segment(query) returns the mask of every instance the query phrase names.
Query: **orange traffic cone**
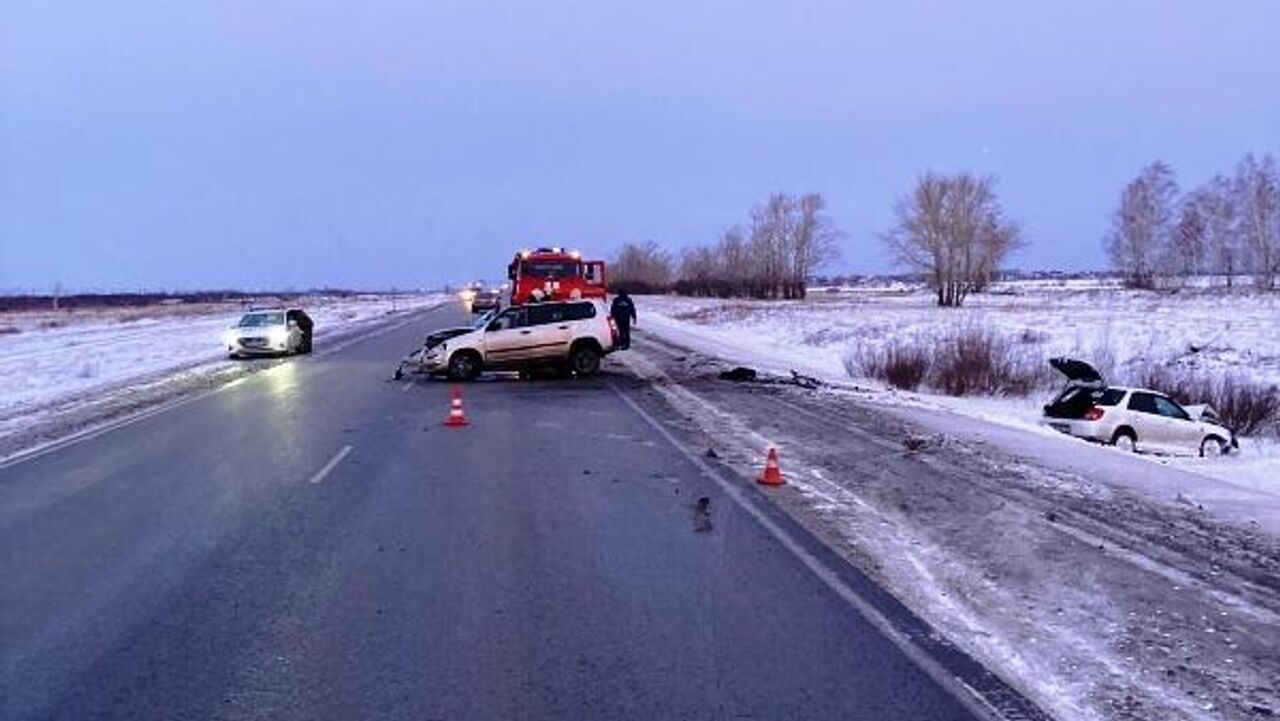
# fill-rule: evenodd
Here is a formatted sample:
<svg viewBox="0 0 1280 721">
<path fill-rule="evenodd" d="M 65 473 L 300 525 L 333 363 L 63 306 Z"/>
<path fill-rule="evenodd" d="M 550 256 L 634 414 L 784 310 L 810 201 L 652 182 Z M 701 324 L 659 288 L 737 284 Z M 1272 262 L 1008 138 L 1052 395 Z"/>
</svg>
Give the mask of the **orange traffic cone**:
<svg viewBox="0 0 1280 721">
<path fill-rule="evenodd" d="M 785 485 L 785 480 L 780 469 L 778 454 L 776 448 L 771 447 L 768 453 L 764 470 L 761 476 L 757 479 L 759 484 L 771 486 L 780 486 Z"/>
<path fill-rule="evenodd" d="M 463 427 L 469 424 L 463 409 L 462 397 L 460 388 L 454 386 L 452 393 L 451 407 L 449 414 L 443 424 L 448 427 Z"/>
</svg>

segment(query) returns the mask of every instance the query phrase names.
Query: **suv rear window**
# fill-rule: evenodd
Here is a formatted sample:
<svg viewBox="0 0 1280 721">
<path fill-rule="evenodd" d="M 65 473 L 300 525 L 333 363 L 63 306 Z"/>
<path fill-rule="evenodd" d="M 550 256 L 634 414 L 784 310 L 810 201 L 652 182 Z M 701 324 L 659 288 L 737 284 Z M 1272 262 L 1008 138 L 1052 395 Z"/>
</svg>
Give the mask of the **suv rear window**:
<svg viewBox="0 0 1280 721">
<path fill-rule="evenodd" d="M 583 320 L 592 318 L 596 316 L 596 309 L 593 303 L 574 303 L 566 306 L 568 320 Z"/>
</svg>

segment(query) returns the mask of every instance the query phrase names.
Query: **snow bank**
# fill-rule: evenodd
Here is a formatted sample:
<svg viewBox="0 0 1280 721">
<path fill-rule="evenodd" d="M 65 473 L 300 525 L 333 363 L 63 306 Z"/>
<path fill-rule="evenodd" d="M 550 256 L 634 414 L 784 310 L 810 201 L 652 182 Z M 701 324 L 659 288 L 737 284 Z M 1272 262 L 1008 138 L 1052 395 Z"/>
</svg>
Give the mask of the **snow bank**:
<svg viewBox="0 0 1280 721">
<path fill-rule="evenodd" d="M 784 374 L 793 369 L 837 385 L 870 387 L 877 392 L 870 399 L 932 423 L 939 431 L 975 436 L 1055 467 L 1100 474 L 1161 497 L 1198 503 L 1235 519 L 1266 519 L 1264 524 L 1280 532 L 1280 443 L 1274 440 L 1245 438 L 1239 455 L 1221 459 L 1133 457 L 1057 434 L 1037 425 L 1044 398 L 957 398 L 889 390 L 868 379 L 850 379 L 842 362 L 854 346 L 885 343 L 897 337 L 935 338 L 958 324 L 981 325 L 1022 339 L 1045 357 L 1072 355 L 1096 361 L 1114 382 L 1127 382 L 1126 372 L 1151 362 L 1174 363 L 1208 373 L 1235 373 L 1262 383 L 1280 383 L 1280 295 L 1191 292 L 1156 294 L 1103 286 L 1021 281 L 972 298 L 963 310 L 937 308 L 926 292 L 814 293 L 808 300 L 779 302 L 653 297 L 638 298 L 641 330 L 729 362 Z"/>
</svg>

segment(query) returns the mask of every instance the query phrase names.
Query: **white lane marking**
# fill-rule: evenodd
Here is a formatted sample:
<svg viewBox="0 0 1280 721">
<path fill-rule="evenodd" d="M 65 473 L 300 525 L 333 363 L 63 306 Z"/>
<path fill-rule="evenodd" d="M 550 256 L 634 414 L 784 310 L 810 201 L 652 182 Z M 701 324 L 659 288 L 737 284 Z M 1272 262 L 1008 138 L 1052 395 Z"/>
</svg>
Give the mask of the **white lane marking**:
<svg viewBox="0 0 1280 721">
<path fill-rule="evenodd" d="M 414 386 L 414 381 L 410 381 L 405 383 L 402 389 L 402 393 L 407 392 Z"/>
<path fill-rule="evenodd" d="M 32 446 L 0 458 L 0 470 L 4 470 L 108 433 L 203 399 L 237 386 L 246 381 L 253 374 L 234 379 L 212 389 L 189 396 L 179 398 L 76 431 L 68 435 Z M 370 333 L 359 335 L 341 344 L 329 348 L 323 353 L 316 353 L 317 357 L 323 357 L 340 351 L 360 341 L 368 340 L 405 326 L 418 319 L 421 314 L 431 312 L 448 303 L 409 312 L 414 316 L 390 327 L 385 327 Z"/>
<path fill-rule="evenodd" d="M 422 313 L 436 310 L 449 303 L 427 307 L 420 310 L 406 311 L 408 315 L 403 321 L 381 326 L 369 332 L 348 337 L 315 353 L 315 357 L 326 357 L 342 351 L 355 344 L 381 336 L 404 327 L 420 319 L 419 317 Z"/>
<path fill-rule="evenodd" d="M 309 483 L 314 484 L 321 483 L 328 474 L 352 451 L 353 447 L 348 445 L 341 449 L 321 468 L 309 479 Z"/>
<path fill-rule="evenodd" d="M 845 583 L 837 573 L 814 555 L 752 502 L 738 484 L 727 479 L 699 456 L 680 443 L 671 432 L 615 384 L 610 387 L 631 409 L 708 478 L 717 484 L 725 495 L 755 520 L 784 548 L 794 556 L 826 586 L 867 620 L 925 673 L 943 688 L 963 706 L 978 717 L 1001 721 L 1005 718 L 991 703 L 961 678 L 951 673 L 935 659 L 900 631 L 888 618 Z"/>
</svg>

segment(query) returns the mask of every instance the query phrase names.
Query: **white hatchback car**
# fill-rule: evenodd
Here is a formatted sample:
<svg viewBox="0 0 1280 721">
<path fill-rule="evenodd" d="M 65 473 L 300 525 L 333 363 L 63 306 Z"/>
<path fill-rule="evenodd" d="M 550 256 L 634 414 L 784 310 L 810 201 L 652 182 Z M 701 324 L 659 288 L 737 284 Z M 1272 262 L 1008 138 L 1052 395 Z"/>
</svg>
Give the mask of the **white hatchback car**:
<svg viewBox="0 0 1280 721">
<path fill-rule="evenodd" d="M 226 332 L 224 339 L 229 356 L 233 358 L 250 355 L 269 355 L 299 353 L 310 353 L 312 349 L 313 320 L 301 309 L 290 309 L 260 310 L 248 312 L 241 317 L 238 323 Z"/>
<path fill-rule="evenodd" d="M 566 371 L 583 378 L 595 374 L 603 356 L 613 351 L 617 335 L 616 327 L 606 305 L 598 300 L 537 303 L 511 307 L 498 314 L 481 328 L 449 338 L 433 348 L 425 349 L 421 359 L 422 368 L 430 373 L 444 373 L 454 380 L 474 380 L 484 370 L 526 370 L 543 367 Z"/>
<path fill-rule="evenodd" d="M 1109 444 L 1131 451 L 1147 450 L 1168 453 L 1198 453 L 1202 456 L 1217 456 L 1239 447 L 1233 433 L 1219 422 L 1208 406 L 1183 407 L 1167 396 L 1156 391 L 1107 385 L 1097 371 L 1087 362 L 1066 358 L 1054 358 L 1049 363 L 1067 378 L 1067 384 L 1052 402 L 1044 406 L 1042 424 L 1072 436 Z"/>
</svg>

